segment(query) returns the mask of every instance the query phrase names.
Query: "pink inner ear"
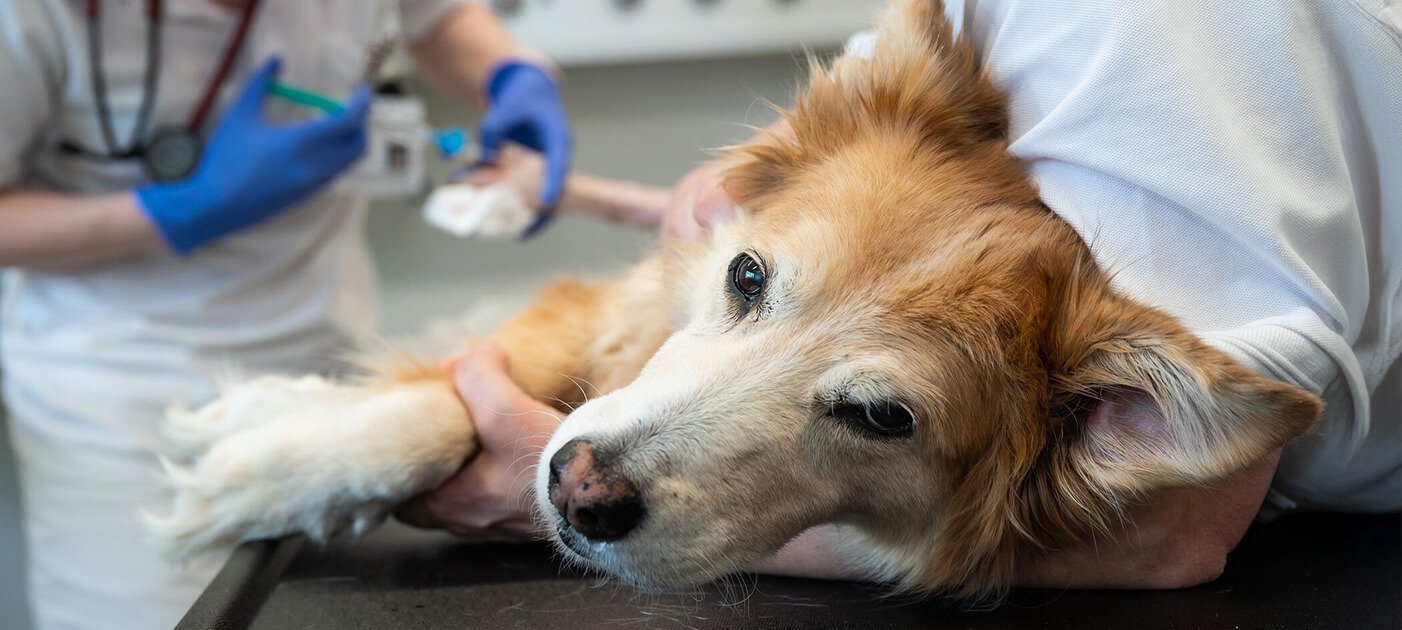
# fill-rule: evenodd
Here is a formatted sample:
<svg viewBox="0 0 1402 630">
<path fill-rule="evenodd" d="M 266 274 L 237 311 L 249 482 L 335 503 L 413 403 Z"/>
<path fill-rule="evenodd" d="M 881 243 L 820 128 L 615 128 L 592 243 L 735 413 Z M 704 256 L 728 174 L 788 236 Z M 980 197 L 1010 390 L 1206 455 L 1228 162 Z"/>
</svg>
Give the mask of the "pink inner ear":
<svg viewBox="0 0 1402 630">
<path fill-rule="evenodd" d="M 1123 453 L 1139 449 L 1161 452 L 1170 451 L 1173 441 L 1165 413 L 1145 390 L 1121 386 L 1112 386 L 1104 389 L 1086 421 L 1085 430 L 1097 455 L 1115 457 L 1112 453 Z"/>
</svg>

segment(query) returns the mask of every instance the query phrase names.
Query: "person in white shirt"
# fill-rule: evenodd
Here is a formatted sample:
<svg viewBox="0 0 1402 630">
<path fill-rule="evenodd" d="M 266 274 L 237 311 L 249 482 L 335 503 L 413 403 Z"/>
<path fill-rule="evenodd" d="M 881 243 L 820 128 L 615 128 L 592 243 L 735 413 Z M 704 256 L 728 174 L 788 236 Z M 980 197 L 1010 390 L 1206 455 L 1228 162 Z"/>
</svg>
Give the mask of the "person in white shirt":
<svg viewBox="0 0 1402 630">
<path fill-rule="evenodd" d="M 1402 9 L 1383 0 L 1211 2 L 1180 6 L 1146 2 L 1051 3 L 1028 0 L 947 1 L 945 12 L 1011 101 L 1010 151 L 1028 166 L 1047 205 L 1080 232 L 1121 291 L 1176 316 L 1205 340 L 1264 376 L 1292 383 L 1322 396 L 1327 410 L 1315 428 L 1268 461 L 1211 487 L 1173 490 L 1149 498 L 1116 539 L 1045 555 L 1018 567 L 1017 583 L 1053 587 L 1169 588 L 1213 580 L 1253 519 L 1292 508 L 1376 512 L 1402 510 L 1402 195 Z M 548 410 L 511 387 L 498 352 L 481 348 L 459 364 L 459 388 L 477 416 L 498 415 L 489 425 L 510 427 L 498 440 L 484 434 L 484 455 L 429 498 L 427 505 L 448 528 L 463 533 L 529 531 L 520 502 L 534 475 L 518 474 L 555 429 Z M 698 167 L 678 184 L 662 229 L 677 238 L 697 238 L 714 218 L 734 212 L 735 203 L 718 185 L 723 162 Z M 797 538 L 760 570 L 821 577 L 859 577 L 829 545 L 828 528 L 819 527 Z M 873 36 L 859 35 L 850 40 L 847 55 L 869 55 Z"/>
<path fill-rule="evenodd" d="M 400 24 L 419 67 L 447 91 L 488 105 L 480 134 L 488 154 L 506 138 L 543 152 L 549 173 L 542 196 L 548 208 L 563 185 L 572 143 L 551 67 L 514 41 L 488 7 L 459 0 L 137 0 L 0 0 L 0 267 L 6 267 L 0 313 L 0 368 L 23 501 L 31 608 L 37 629 L 171 628 L 207 583 L 219 558 L 177 568 L 144 542 L 140 511 L 160 513 L 169 499 L 157 457 L 164 408 L 176 400 L 198 405 L 214 395 L 212 376 L 232 366 L 244 372 L 328 372 L 339 353 L 375 327 L 374 275 L 362 231 L 364 199 L 336 182 L 364 152 L 371 97 L 364 84 L 388 14 Z M 313 114 L 267 98 L 274 80 L 344 100 L 327 115 Z"/>
</svg>

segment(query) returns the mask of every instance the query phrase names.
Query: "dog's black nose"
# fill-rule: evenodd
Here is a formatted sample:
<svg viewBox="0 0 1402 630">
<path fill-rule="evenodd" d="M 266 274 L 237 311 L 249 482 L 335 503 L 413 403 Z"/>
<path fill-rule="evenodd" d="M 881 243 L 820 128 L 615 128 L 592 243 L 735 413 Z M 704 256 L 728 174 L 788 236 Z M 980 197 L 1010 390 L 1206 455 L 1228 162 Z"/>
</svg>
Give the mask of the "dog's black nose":
<svg viewBox="0 0 1402 630">
<path fill-rule="evenodd" d="M 647 513 L 637 484 L 595 458 L 593 444 L 585 440 L 577 439 L 564 445 L 551 459 L 548 491 L 552 503 L 569 526 L 590 540 L 601 541 L 621 539 L 637 527 Z"/>
</svg>

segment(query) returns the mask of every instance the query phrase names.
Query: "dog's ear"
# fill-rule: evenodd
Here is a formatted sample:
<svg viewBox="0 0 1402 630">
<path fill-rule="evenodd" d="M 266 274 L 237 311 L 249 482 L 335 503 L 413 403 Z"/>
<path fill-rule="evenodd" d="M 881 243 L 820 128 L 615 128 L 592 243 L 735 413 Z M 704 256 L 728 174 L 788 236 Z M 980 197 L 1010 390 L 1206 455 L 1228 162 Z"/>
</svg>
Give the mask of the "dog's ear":
<svg viewBox="0 0 1402 630">
<path fill-rule="evenodd" d="M 916 141 L 918 151 L 940 151 L 976 143 L 1006 141 L 1007 119 L 1003 96 L 981 68 L 971 48 L 964 41 L 957 41 L 938 0 L 908 0 L 895 3 L 877 30 L 876 46 L 871 58 L 841 57 L 829 68 L 811 61 L 810 81 L 789 110 L 780 110 L 783 121 L 778 129 L 760 133 L 755 139 L 727 150 L 737 161 L 727 174 L 726 189 L 746 206 L 763 206 L 763 198 L 809 166 L 867 134 L 894 134 Z"/>
<path fill-rule="evenodd" d="M 1052 412 L 1058 435 L 1048 447 L 1061 450 L 1055 458 L 1069 469 L 1062 472 L 1086 483 L 1084 489 L 1113 504 L 1159 488 L 1205 484 L 1249 467 L 1302 433 L 1320 416 L 1321 404 L 1317 397 L 1294 386 L 1260 377 L 1195 337 L 1169 316 L 1101 288 L 1068 292 L 1062 316 L 1048 335 L 1046 356 L 1051 360 Z"/>
</svg>

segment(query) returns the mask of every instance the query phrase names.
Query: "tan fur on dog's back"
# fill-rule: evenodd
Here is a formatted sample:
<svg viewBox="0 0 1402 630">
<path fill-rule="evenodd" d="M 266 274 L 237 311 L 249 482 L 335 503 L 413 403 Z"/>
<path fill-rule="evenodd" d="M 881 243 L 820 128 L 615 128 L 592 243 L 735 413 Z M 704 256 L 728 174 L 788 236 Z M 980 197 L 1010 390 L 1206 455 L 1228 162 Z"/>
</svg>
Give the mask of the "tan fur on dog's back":
<svg viewBox="0 0 1402 630">
<path fill-rule="evenodd" d="M 660 260 L 651 260 L 632 269 L 623 280 L 607 283 L 563 280 L 551 283 L 539 291 L 533 304 L 509 319 L 486 337 L 467 344 L 490 343 L 500 347 L 508 359 L 508 370 L 512 379 L 529 395 L 566 412 L 592 396 L 618 388 L 634 378 L 641 367 L 674 327 L 660 276 Z M 451 387 L 451 375 L 439 364 L 393 355 L 360 362 L 370 376 L 369 386 L 392 387 L 412 382 L 435 381 Z"/>
</svg>

